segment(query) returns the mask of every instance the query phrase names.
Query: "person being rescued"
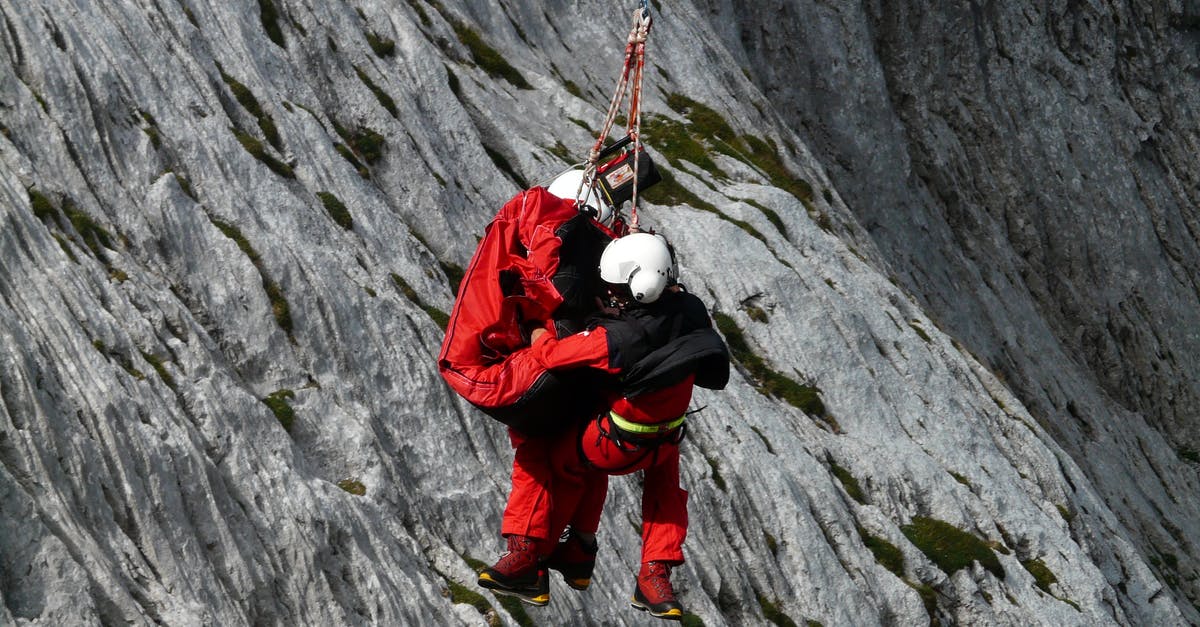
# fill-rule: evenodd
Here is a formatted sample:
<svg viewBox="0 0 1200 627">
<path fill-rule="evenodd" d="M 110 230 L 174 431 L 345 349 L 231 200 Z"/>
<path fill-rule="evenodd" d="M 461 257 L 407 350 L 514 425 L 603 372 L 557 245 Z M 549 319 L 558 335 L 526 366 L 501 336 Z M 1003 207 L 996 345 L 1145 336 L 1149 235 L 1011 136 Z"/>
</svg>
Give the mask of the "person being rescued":
<svg viewBox="0 0 1200 627">
<path fill-rule="evenodd" d="M 642 510 L 642 559 L 631 605 L 660 618 L 680 620 L 684 614 L 670 581 L 670 570 L 684 561 L 682 546 L 687 532 L 687 492 L 679 484 L 679 450 L 694 386 L 722 390 L 729 378 L 729 352 L 700 300 L 677 284 L 673 254 L 664 237 L 647 233 L 634 233 L 609 242 L 600 259 L 599 275 L 606 289 L 606 306 L 590 318 L 584 331 L 561 338 L 540 328 L 532 332 L 528 358 L 555 374 L 587 369 L 601 375 L 606 404 L 594 417 L 551 439 L 537 452 L 548 455 L 552 475 L 548 484 L 513 483 L 502 529 L 507 541 L 507 553 L 479 575 L 479 585 L 541 606 L 549 602 L 548 568 L 560 571 L 571 588 L 588 588 L 597 550 L 595 536 L 606 494 L 608 476 L 644 471 Z"/>
<path fill-rule="evenodd" d="M 518 193 L 502 207 L 487 227 L 461 283 L 438 358 L 439 373 L 455 392 L 492 417 L 523 433 L 542 433 L 567 426 L 569 416 L 590 414 L 599 400 L 598 395 L 580 394 L 586 381 L 576 380 L 585 373 L 552 373 L 534 361 L 527 350 L 530 331 L 554 319 L 557 333 L 570 334 L 595 307 L 594 298 L 599 286 L 594 267 L 607 243 L 628 231 L 616 210 L 593 189 L 582 190 L 582 170 L 567 170 L 546 188 L 538 186 Z"/>
</svg>

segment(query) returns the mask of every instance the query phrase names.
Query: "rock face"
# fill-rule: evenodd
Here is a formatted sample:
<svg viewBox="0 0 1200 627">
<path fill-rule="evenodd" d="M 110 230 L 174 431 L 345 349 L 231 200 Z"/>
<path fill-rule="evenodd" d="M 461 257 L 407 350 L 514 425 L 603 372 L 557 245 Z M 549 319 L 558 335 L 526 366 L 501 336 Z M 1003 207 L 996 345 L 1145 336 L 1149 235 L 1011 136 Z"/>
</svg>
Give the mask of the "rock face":
<svg viewBox="0 0 1200 627">
<path fill-rule="evenodd" d="M 555 578 L 550 607 L 519 609 L 475 588 L 472 563 L 494 559 L 512 452 L 503 429 L 443 386 L 433 364 L 456 280 L 493 212 L 519 188 L 544 181 L 585 154 L 614 85 L 629 15 L 611 3 L 361 2 L 130 0 L 119 2 L 0 1 L 0 624 L 632 624 L 644 618 L 627 606 L 639 555 L 637 479 L 613 480 L 593 588 L 576 594 Z M 686 564 L 674 576 L 686 608 L 705 624 L 911 625 L 916 624 L 1176 625 L 1200 623 L 1197 402 L 1200 392 L 1200 167 L 1199 10 L 1195 2 L 994 3 L 960 8 L 931 4 L 706 1 L 657 6 L 646 77 L 645 138 L 674 183 L 648 196 L 640 218 L 673 238 L 685 283 L 711 305 L 740 365 L 727 391 L 698 394 L 682 465 L 691 518 Z"/>
</svg>

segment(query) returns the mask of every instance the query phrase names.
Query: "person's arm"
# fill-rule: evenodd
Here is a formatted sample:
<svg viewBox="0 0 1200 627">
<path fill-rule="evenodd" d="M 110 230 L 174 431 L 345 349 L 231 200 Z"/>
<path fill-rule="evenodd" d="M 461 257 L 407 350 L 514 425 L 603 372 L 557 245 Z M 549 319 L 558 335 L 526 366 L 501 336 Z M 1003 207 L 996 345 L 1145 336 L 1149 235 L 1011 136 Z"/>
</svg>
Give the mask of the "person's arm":
<svg viewBox="0 0 1200 627">
<path fill-rule="evenodd" d="M 593 329 L 558 339 L 543 329 L 538 329 L 533 332 L 531 349 L 536 360 L 547 369 L 562 369 L 586 367 L 596 368 L 613 374 L 619 370 L 610 364 L 606 330 L 602 326 Z"/>
</svg>

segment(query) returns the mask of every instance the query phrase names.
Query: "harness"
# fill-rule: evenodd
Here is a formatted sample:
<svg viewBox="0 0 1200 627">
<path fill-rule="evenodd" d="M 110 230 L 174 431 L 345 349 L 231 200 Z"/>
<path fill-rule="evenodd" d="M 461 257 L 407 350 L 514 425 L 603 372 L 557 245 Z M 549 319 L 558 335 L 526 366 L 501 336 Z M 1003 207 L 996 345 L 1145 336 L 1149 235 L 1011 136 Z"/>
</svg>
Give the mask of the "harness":
<svg viewBox="0 0 1200 627">
<path fill-rule="evenodd" d="M 578 435 L 575 439 L 577 446 L 577 458 L 588 468 L 610 474 L 623 474 L 640 464 L 649 456 L 657 457 L 660 445 L 667 443 L 680 444 L 686 435 L 685 417 L 699 409 L 669 421 L 652 425 L 644 425 L 624 419 L 614 412 L 598 413 L 595 419 L 598 431 L 597 442 L 606 437 L 622 451 L 627 453 L 642 450 L 642 454 L 623 466 L 616 468 L 601 467 L 591 462 L 583 448 L 583 435 L 586 430 L 586 424 L 580 426 Z M 657 430 L 648 435 L 627 431 L 619 425 L 621 423 L 638 427 L 649 427 Z M 675 423 L 669 430 L 657 431 L 658 426 Z M 657 460 L 652 458 L 650 465 L 654 465 Z M 605 425 L 606 420 L 612 428 L 608 429 Z"/>
</svg>

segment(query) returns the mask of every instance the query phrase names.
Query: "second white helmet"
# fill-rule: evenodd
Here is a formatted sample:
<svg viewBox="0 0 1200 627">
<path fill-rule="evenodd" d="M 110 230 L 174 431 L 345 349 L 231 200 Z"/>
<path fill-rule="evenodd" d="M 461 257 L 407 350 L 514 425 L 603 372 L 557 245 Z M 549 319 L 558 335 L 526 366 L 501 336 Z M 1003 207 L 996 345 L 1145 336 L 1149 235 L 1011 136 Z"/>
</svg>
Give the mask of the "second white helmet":
<svg viewBox="0 0 1200 627">
<path fill-rule="evenodd" d="M 633 298 L 642 303 L 651 303 L 657 300 L 666 288 L 675 281 L 677 275 L 672 253 L 664 237 L 647 233 L 635 233 L 612 241 L 603 252 L 600 262 L 600 275 L 605 282 L 613 284 L 627 284 Z"/>
<path fill-rule="evenodd" d="M 571 169 L 557 176 L 547 189 L 549 193 L 560 198 L 577 201 L 579 210 L 589 215 L 598 222 L 608 227 L 612 226 L 614 215 L 613 208 L 599 196 L 594 188 L 590 189 L 581 189 L 581 185 L 584 175 L 584 171 L 579 169 Z"/>
</svg>

